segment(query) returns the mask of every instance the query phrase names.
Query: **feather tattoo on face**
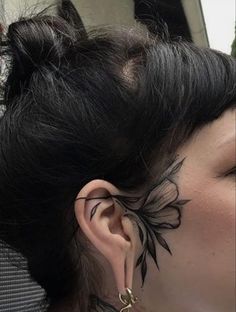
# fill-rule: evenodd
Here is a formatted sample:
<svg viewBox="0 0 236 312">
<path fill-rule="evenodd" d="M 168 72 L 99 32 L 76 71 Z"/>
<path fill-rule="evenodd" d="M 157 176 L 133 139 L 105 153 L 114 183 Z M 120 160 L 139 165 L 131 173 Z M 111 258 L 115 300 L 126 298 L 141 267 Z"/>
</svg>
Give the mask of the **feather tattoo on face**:
<svg viewBox="0 0 236 312">
<path fill-rule="evenodd" d="M 136 263 L 136 267 L 140 266 L 143 286 L 147 272 L 147 255 L 151 256 L 159 271 L 159 267 L 157 257 L 157 253 L 156 242 L 172 255 L 170 248 L 163 236 L 163 231 L 177 229 L 181 225 L 182 207 L 191 200 L 188 199 L 179 199 L 179 194 L 178 187 L 174 179 L 175 176 L 182 166 L 185 159 L 184 159 L 176 163 L 176 158 L 153 186 L 142 196 L 136 197 L 117 195 L 112 195 L 105 197 L 100 197 L 96 199 L 103 199 L 112 197 L 124 210 L 124 216 L 127 216 L 138 224 L 139 236 L 143 246 L 143 250 Z M 91 222 L 101 202 L 92 209 L 90 217 Z M 87 200 L 95 199 L 95 198 L 84 198 Z"/>
</svg>

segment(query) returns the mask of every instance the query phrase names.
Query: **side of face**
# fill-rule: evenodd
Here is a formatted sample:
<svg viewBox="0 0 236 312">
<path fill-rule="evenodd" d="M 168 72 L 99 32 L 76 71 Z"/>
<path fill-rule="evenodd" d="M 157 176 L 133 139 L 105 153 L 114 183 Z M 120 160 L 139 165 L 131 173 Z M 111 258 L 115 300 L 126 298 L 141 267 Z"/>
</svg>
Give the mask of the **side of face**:
<svg viewBox="0 0 236 312">
<path fill-rule="evenodd" d="M 185 158 L 182 166 L 175 178 L 179 193 L 179 199 L 191 199 L 182 209 L 181 224 L 175 231 L 167 231 L 163 236 L 171 250 L 172 256 L 161 247 L 157 246 L 158 260 L 161 271 L 158 271 L 153 261 L 149 257 L 147 278 L 143 290 L 140 294 L 145 311 L 152 312 L 157 311 L 157 307 L 162 312 L 166 311 L 177 312 L 197 311 L 220 312 L 233 312 L 235 308 L 235 204 L 236 200 L 235 189 L 235 178 L 236 150 L 235 110 L 228 110 L 221 117 L 200 130 L 182 147 L 177 152 L 180 158 Z M 140 283 L 139 272 L 137 274 L 135 286 L 138 290 Z"/>
</svg>

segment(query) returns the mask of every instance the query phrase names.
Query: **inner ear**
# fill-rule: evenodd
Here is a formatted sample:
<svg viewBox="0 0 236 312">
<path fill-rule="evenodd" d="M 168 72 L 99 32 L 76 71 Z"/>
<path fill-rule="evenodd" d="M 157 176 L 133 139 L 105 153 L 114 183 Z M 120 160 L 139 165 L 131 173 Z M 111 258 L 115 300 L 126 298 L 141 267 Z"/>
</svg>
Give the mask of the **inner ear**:
<svg viewBox="0 0 236 312">
<path fill-rule="evenodd" d="M 104 187 L 99 187 L 90 191 L 87 197 L 86 202 L 86 211 L 91 213 L 90 214 L 90 221 L 93 219 L 99 208 L 101 216 L 102 217 L 108 218 L 112 220 L 115 216 L 116 212 L 116 208 L 114 207 L 115 203 L 112 197 L 112 194 Z"/>
<path fill-rule="evenodd" d="M 88 200 L 97 198 L 99 199 L 100 197 L 102 201 L 107 200 L 105 199 L 111 200 L 111 195 L 107 189 L 100 187 L 102 188 L 97 188 L 93 190 L 89 193 Z"/>
<path fill-rule="evenodd" d="M 110 218 L 111 217 L 115 214 L 115 207 L 113 203 L 112 205 L 107 208 L 103 211 L 102 216 Z"/>
<path fill-rule="evenodd" d="M 103 211 L 102 216 L 109 218 L 108 226 L 109 230 L 112 234 L 116 234 L 122 236 L 126 241 L 130 241 L 130 240 L 129 236 L 125 234 L 124 228 L 121 219 L 122 221 L 123 214 L 121 209 L 119 208 L 121 207 L 115 207 L 115 205 L 112 205 Z"/>
</svg>

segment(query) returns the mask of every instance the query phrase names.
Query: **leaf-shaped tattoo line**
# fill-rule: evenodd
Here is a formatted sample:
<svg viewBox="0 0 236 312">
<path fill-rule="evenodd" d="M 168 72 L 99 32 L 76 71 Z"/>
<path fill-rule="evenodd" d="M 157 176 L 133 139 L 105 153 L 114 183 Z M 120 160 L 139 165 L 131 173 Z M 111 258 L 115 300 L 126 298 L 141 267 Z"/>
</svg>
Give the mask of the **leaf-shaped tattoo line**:
<svg viewBox="0 0 236 312">
<path fill-rule="evenodd" d="M 172 255 L 170 248 L 162 235 L 163 230 L 170 230 L 178 228 L 181 224 L 181 218 L 182 216 L 181 211 L 184 205 L 190 201 L 186 199 L 178 199 L 179 193 L 177 185 L 174 181 L 175 174 L 179 171 L 185 159 L 185 158 L 176 164 L 176 158 L 161 176 L 157 183 L 152 186 L 146 193 L 141 196 L 136 196 L 110 195 L 105 197 L 89 198 L 84 198 L 85 200 L 100 199 L 105 199 L 111 197 L 125 210 L 124 216 L 130 217 L 137 223 L 139 231 L 139 236 L 143 247 L 143 251 L 137 261 L 136 266 L 141 266 L 142 286 L 144 283 L 147 271 L 147 263 L 146 258 L 148 253 L 150 255 L 159 270 L 159 267 L 157 259 L 157 251 L 155 242 L 159 243 L 162 248 Z M 91 220 L 95 213 L 100 203 L 98 203 L 92 210 L 91 215 Z M 76 199 L 82 199 L 82 197 Z M 139 204 L 137 208 L 137 203 Z"/>
<path fill-rule="evenodd" d="M 96 212 L 98 207 L 101 203 L 100 201 L 99 203 L 98 203 L 92 208 L 90 216 L 90 221 L 91 221 Z"/>
</svg>

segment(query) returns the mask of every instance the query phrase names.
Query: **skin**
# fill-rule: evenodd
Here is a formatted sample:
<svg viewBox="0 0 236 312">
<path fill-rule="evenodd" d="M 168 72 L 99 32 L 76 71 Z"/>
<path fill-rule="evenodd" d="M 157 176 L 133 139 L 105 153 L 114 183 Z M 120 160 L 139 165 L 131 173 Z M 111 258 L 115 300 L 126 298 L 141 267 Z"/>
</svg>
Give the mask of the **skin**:
<svg viewBox="0 0 236 312">
<path fill-rule="evenodd" d="M 141 279 L 140 268 L 135 268 L 135 262 L 142 251 L 142 247 L 135 224 L 129 218 L 124 216 L 122 209 L 112 198 L 102 200 L 91 221 L 91 211 L 98 201 L 94 200 L 89 201 L 79 200 L 75 202 L 75 214 L 82 230 L 97 251 L 98 258 L 104 267 L 106 273 L 104 277 L 108 298 L 119 309 L 124 306 L 117 300 L 118 292 L 125 293 L 125 287 L 130 287 L 139 300 L 130 311 L 155 312 L 235 312 L 235 306 L 235 174 L 225 175 L 235 166 L 236 151 L 235 110 L 228 110 L 218 119 L 196 132 L 192 138 L 177 151 L 178 155 L 185 160 L 180 170 L 176 173 L 175 178 L 179 193 L 179 199 L 191 199 L 182 210 L 181 226 L 174 230 L 167 230 L 163 235 L 171 250 L 172 256 L 163 248 L 157 244 L 157 256 L 160 269 L 159 272 L 151 257 L 147 257 L 147 273 L 143 289 Z M 88 183 L 79 193 L 78 197 L 104 196 L 120 193 L 114 186 L 104 180 L 95 180 Z"/>
<path fill-rule="evenodd" d="M 150 263 L 149 275 L 143 293 L 143 305 L 148 312 L 155 311 L 163 311 L 183 312 L 187 311 L 228 312 L 235 312 L 235 184 L 235 175 L 224 177 L 223 175 L 235 165 L 236 157 L 235 148 L 235 112 L 228 111 L 220 118 L 201 130 L 186 144 L 177 153 L 186 158 L 177 178 L 181 198 L 192 198 L 183 210 L 182 225 L 175 231 L 166 233 L 165 237 L 171 247 L 173 255 L 171 258 L 164 250 L 159 251 L 160 272 L 156 271 L 154 265 Z"/>
</svg>

